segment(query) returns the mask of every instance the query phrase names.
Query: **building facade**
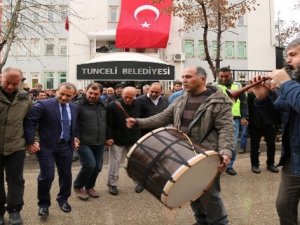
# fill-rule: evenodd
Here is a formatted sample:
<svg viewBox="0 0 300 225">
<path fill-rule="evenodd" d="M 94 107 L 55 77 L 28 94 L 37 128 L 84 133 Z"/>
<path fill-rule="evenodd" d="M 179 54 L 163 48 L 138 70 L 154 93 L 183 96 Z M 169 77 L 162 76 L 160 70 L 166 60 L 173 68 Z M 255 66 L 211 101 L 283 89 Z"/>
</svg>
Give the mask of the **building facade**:
<svg viewBox="0 0 300 225">
<path fill-rule="evenodd" d="M 184 67 L 190 65 L 200 65 L 208 71 L 208 82 L 213 81 L 213 77 L 204 56 L 202 29 L 192 32 L 182 32 L 183 22 L 178 18 L 172 18 L 168 44 L 165 49 L 115 49 L 116 29 L 119 17 L 121 0 L 85 1 L 70 1 L 56 0 L 60 2 L 57 7 L 68 7 L 69 23 L 69 31 L 65 30 L 64 25 L 67 13 L 63 13 L 54 16 L 61 18 L 55 24 L 43 22 L 45 26 L 55 27 L 55 35 L 43 36 L 38 37 L 30 34 L 20 35 L 20 39 L 25 39 L 26 46 L 31 48 L 30 53 L 15 41 L 6 65 L 20 67 L 24 72 L 29 86 L 33 86 L 37 82 L 42 83 L 45 88 L 56 88 L 59 83 L 67 80 L 76 84 L 79 88 L 83 88 L 91 80 L 81 81 L 77 80 L 77 65 L 84 63 L 103 55 L 118 51 L 126 51 L 139 52 L 162 60 L 167 63 L 175 66 L 175 79 L 180 79 L 181 72 Z M 275 68 L 274 14 L 274 0 L 257 0 L 260 6 L 254 11 L 245 15 L 238 20 L 236 28 L 223 33 L 221 54 L 222 58 L 221 66 L 229 66 L 233 69 L 254 70 L 271 70 Z M 216 38 L 214 33 L 209 33 L 209 49 L 213 56 L 216 48 Z M 50 22 L 52 17 L 50 13 L 46 16 Z M 168 86 L 172 82 L 166 82 Z"/>
</svg>

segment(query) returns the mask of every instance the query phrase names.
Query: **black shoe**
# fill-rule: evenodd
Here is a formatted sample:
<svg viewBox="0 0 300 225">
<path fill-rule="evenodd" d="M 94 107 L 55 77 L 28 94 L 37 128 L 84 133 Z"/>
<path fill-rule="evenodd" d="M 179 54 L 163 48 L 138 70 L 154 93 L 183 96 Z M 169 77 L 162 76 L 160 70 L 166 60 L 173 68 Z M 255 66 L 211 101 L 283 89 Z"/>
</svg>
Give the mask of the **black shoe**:
<svg viewBox="0 0 300 225">
<path fill-rule="evenodd" d="M 22 225 L 23 223 L 23 221 L 21 217 L 20 212 L 11 212 L 13 213 L 9 213 L 9 224 L 12 225 Z"/>
<path fill-rule="evenodd" d="M 233 176 L 237 175 L 237 173 L 233 168 L 229 168 L 226 170 L 226 174 L 227 172 L 228 174 Z"/>
<path fill-rule="evenodd" d="M 135 192 L 137 193 L 141 193 L 144 189 L 144 188 L 141 184 L 137 184 L 135 188 Z"/>
<path fill-rule="evenodd" d="M 242 154 L 246 153 L 246 148 L 240 148 L 239 150 L 239 154 Z"/>
<path fill-rule="evenodd" d="M 261 171 L 259 167 L 260 166 L 252 166 L 252 172 L 257 174 L 261 173 Z"/>
<path fill-rule="evenodd" d="M 44 219 L 48 218 L 49 214 L 49 212 L 48 207 L 40 207 L 38 213 L 39 216 L 43 219 Z"/>
<path fill-rule="evenodd" d="M 118 190 L 116 186 L 109 186 L 109 193 L 112 195 L 118 195 Z"/>
<path fill-rule="evenodd" d="M 3 215 L 0 215 L 0 225 L 4 225 L 5 224 L 4 217 Z"/>
<path fill-rule="evenodd" d="M 72 162 L 74 162 L 78 160 L 79 158 L 79 156 L 75 155 L 74 155 L 72 159 Z"/>
<path fill-rule="evenodd" d="M 274 173 L 278 173 L 279 171 L 277 167 L 273 165 L 269 165 L 267 166 L 267 170 L 268 170 Z"/>
<path fill-rule="evenodd" d="M 72 208 L 71 207 L 68 203 L 69 202 L 66 202 L 59 204 L 60 209 L 64 212 L 67 213 L 71 212 Z"/>
</svg>

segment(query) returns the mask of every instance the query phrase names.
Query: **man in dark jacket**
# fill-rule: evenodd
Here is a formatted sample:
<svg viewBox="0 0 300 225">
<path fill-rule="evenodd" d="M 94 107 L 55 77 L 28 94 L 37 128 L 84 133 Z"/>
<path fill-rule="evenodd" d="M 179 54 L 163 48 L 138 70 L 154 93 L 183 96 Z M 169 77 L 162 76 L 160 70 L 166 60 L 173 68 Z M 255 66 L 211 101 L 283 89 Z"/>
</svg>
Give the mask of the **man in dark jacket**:
<svg viewBox="0 0 300 225">
<path fill-rule="evenodd" d="M 21 81 L 23 76 L 21 70 L 14 68 L 8 68 L 3 71 L 0 89 L 0 167 L 0 225 L 4 224 L 4 219 L 3 217 L 6 210 L 9 214 L 9 223 L 13 225 L 18 225 L 22 224 L 22 220 L 20 213 L 24 204 L 23 196 L 24 194 L 24 181 L 23 174 L 24 162 L 26 154 L 26 148 L 24 136 L 23 121 L 32 104 L 28 93 L 24 91 L 18 90 Z M 7 195 L 5 191 L 5 178 L 6 176 L 7 188 Z"/>
<path fill-rule="evenodd" d="M 154 115 L 162 111 L 166 108 L 168 107 L 168 101 L 165 97 L 161 96 L 162 90 L 162 86 L 159 82 L 155 82 L 153 83 L 152 83 L 147 94 L 139 97 L 136 99 L 140 102 L 141 108 L 141 113 L 140 118 L 146 118 L 150 116 Z M 142 136 L 152 130 L 146 129 L 141 131 Z"/>
<path fill-rule="evenodd" d="M 125 87 L 122 93 L 122 98 L 114 101 L 109 104 L 107 110 L 107 143 L 110 147 L 109 148 L 109 164 L 108 181 L 109 193 L 113 195 L 117 195 L 118 191 L 117 186 L 119 178 L 119 170 L 120 162 L 122 158 L 122 154 L 124 150 L 128 151 L 131 147 L 140 137 L 140 130 L 136 128 L 131 129 L 127 128 L 125 119 L 129 116 L 132 117 L 140 117 L 140 106 L 138 101 L 136 101 L 136 88 L 132 87 Z M 117 104 L 122 105 L 119 108 Z"/>
<path fill-rule="evenodd" d="M 161 112 L 168 107 L 168 103 L 169 104 L 167 99 L 161 95 L 162 93 L 162 85 L 158 82 L 153 82 L 150 87 L 147 94 L 142 95 L 137 98 L 137 101 L 139 101 L 141 106 L 141 113 L 140 118 L 146 118 Z M 144 188 L 143 187 L 142 185 L 138 183 L 135 189 L 136 192 L 138 193 L 142 192 Z M 151 131 L 153 130 L 151 129 L 143 129 L 142 128 L 141 133 L 142 136 Z"/>
<path fill-rule="evenodd" d="M 249 130 L 251 149 L 250 147 L 251 168 L 252 172 L 257 174 L 261 172 L 260 168 L 259 155 L 259 150 L 261 137 L 264 136 L 267 146 L 267 169 L 272 172 L 277 173 L 278 171 L 274 164 L 275 160 L 275 130 L 274 123 L 268 124 L 263 118 L 260 114 L 258 109 L 256 105 L 254 104 L 255 96 L 252 92 L 249 92 L 247 96 L 248 107 L 249 115 Z M 272 98 L 275 100 L 277 95 L 273 92 Z"/>
<path fill-rule="evenodd" d="M 93 83 L 87 86 L 85 95 L 77 103 L 80 109 L 79 114 L 78 120 L 78 124 L 80 136 L 80 145 L 78 151 L 79 156 L 82 167 L 77 176 L 74 182 L 74 191 L 79 199 L 86 200 L 90 197 L 95 198 L 100 196 L 94 188 L 98 175 L 102 169 L 104 145 L 106 140 L 106 109 L 103 103 L 99 101 L 99 98 L 103 89 L 101 84 Z"/>
<path fill-rule="evenodd" d="M 65 213 L 69 213 L 72 209 L 68 202 L 68 198 L 70 197 L 72 188 L 72 164 L 73 150 L 77 149 L 79 143 L 77 129 L 76 131 L 79 109 L 77 105 L 71 102 L 76 92 L 76 87 L 71 83 L 66 82 L 59 85 L 57 92 L 56 97 L 37 102 L 28 113 L 24 122 L 26 144 L 28 144 L 28 151 L 32 153 L 37 153 L 40 169 L 40 173 L 38 177 L 38 201 L 39 209 L 38 214 L 41 218 L 45 218 L 49 216 L 49 208 L 51 204 L 51 197 L 50 192 L 55 172 L 55 164 L 56 164 L 59 177 L 59 192 L 56 199 L 60 209 Z M 37 141 L 36 133 L 39 137 L 39 141 Z M 40 145 L 40 150 L 35 146 Z"/>
</svg>

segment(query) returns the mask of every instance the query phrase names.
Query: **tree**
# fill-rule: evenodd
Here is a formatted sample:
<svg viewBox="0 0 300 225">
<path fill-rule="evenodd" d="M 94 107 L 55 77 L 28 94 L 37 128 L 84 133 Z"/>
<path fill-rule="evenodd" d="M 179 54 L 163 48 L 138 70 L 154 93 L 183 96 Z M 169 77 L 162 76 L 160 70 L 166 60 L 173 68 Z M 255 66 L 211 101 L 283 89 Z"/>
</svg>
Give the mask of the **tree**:
<svg viewBox="0 0 300 225">
<path fill-rule="evenodd" d="M 294 21 L 293 21 L 288 25 L 289 26 L 285 25 L 285 21 L 284 21 L 279 18 L 276 23 L 276 31 L 275 35 L 276 45 L 278 47 L 283 47 L 287 46 L 287 45 L 291 39 L 298 37 L 300 37 L 300 24 Z"/>
<path fill-rule="evenodd" d="M 275 28 L 275 34 L 276 46 L 282 48 L 286 46 L 289 42 L 291 39 L 295 38 L 300 37 L 300 25 L 298 22 L 294 21 L 284 21 L 280 18 L 280 14 L 278 14 L 278 20 L 276 21 Z M 294 10 L 299 10 L 300 8 L 300 0 L 299 0 L 295 3 L 294 8 Z"/>
<path fill-rule="evenodd" d="M 183 1 L 177 0 L 173 0 L 173 6 L 171 10 L 174 16 L 177 16 L 183 19 L 184 23 L 184 31 L 192 31 L 198 28 L 203 28 L 203 39 L 205 55 L 205 60 L 207 61 L 215 79 L 217 75 L 217 71 L 220 67 L 221 58 L 221 54 L 222 36 L 223 32 L 228 31 L 236 26 L 236 21 L 243 15 L 247 12 L 254 10 L 257 5 L 256 0 L 241 0 L 236 3 L 231 3 L 227 0 L 187 0 Z M 210 32 L 216 33 L 216 39 L 217 46 L 216 53 L 216 57 L 212 58 L 211 54 L 209 53 L 208 34 Z M 163 0 L 158 0 L 155 2 L 159 2 Z"/>
<path fill-rule="evenodd" d="M 22 45 L 26 49 L 28 53 L 31 53 L 31 49 L 29 47 L 27 43 L 22 42 L 22 38 L 33 37 L 44 37 L 48 34 L 52 34 L 54 36 L 58 33 L 56 24 L 60 24 L 64 22 L 68 14 L 76 15 L 73 10 L 66 6 L 64 7 L 58 7 L 58 0 L 48 0 L 44 1 L 34 0 L 8 0 L 4 1 L 1 9 L 2 13 L 2 21 L 0 43 L 1 58 L 0 67 L 0 71 L 1 71 L 6 62 L 10 52 L 13 43 L 18 41 L 18 45 Z"/>
</svg>

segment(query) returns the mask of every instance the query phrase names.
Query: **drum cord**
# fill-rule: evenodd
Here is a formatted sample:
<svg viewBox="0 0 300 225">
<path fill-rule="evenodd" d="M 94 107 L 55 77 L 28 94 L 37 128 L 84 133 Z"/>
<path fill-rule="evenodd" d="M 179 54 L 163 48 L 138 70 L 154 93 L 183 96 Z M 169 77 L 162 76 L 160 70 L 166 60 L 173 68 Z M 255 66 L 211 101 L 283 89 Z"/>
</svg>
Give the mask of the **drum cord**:
<svg viewBox="0 0 300 225">
<path fill-rule="evenodd" d="M 189 143 L 191 147 L 193 152 L 194 152 L 195 156 L 198 154 L 196 151 L 194 146 L 191 140 L 188 135 L 184 132 L 180 130 L 178 130 L 180 134 L 181 133 L 184 137 L 185 136 Z"/>
</svg>

